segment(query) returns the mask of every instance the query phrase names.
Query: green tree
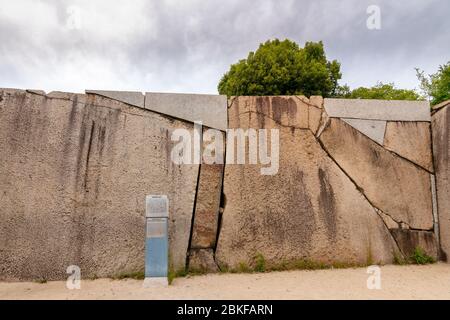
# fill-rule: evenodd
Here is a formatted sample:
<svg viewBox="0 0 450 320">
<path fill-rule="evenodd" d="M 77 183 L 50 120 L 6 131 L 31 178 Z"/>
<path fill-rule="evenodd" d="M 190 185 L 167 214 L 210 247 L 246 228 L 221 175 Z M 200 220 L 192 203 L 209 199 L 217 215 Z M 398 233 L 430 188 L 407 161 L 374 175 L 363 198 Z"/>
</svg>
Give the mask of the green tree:
<svg viewBox="0 0 450 320">
<path fill-rule="evenodd" d="M 364 87 L 360 87 L 353 90 L 350 90 L 348 86 L 341 86 L 338 88 L 336 96 L 339 97 L 354 99 L 360 98 L 363 99 L 370 99 L 393 100 L 418 100 L 423 99 L 415 90 L 403 89 L 399 89 L 395 87 L 394 83 L 389 83 L 385 84 L 379 81 L 375 86 L 368 88 Z"/>
<path fill-rule="evenodd" d="M 256 52 L 250 52 L 247 58 L 231 65 L 230 69 L 222 78 L 218 86 L 219 93 L 230 96 L 247 95 L 302 95 L 309 96 L 314 95 L 333 96 L 338 86 L 338 81 L 341 77 L 340 68 L 340 63 L 335 60 L 329 62 L 326 58 L 322 42 L 306 42 L 305 47 L 301 48 L 294 42 L 287 39 L 283 41 L 276 39 L 261 44 Z"/>
<path fill-rule="evenodd" d="M 450 99 L 450 60 L 447 64 L 441 65 L 436 73 L 426 76 L 424 75 L 424 71 L 422 71 L 417 68 L 416 69 L 417 76 L 420 82 L 420 86 L 422 90 L 431 102 L 432 105 L 440 104 L 439 103 Z"/>
</svg>

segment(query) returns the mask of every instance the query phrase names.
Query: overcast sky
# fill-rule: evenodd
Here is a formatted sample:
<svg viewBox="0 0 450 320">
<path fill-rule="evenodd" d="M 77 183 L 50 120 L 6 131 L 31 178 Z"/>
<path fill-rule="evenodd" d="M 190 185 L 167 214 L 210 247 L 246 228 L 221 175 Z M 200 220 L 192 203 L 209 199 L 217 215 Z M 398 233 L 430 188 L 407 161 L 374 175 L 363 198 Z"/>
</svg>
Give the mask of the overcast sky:
<svg viewBox="0 0 450 320">
<path fill-rule="evenodd" d="M 377 81 L 394 82 L 400 87 L 411 88 L 418 87 L 414 67 L 419 67 L 429 73 L 435 72 L 439 65 L 450 61 L 450 0 L 410 0 L 406 1 L 346 0 L 303 1 L 287 0 L 171 0 L 159 1 L 129 0 L 125 1 L 99 0 L 42 1 L 30 0 L 0 0 L 0 87 L 27 88 L 80 92 L 86 89 L 97 89 L 172 92 L 217 93 L 217 83 L 232 63 L 247 56 L 248 52 L 256 49 L 261 42 L 274 38 L 289 38 L 303 46 L 305 41 L 323 41 L 328 59 L 336 59 L 341 62 L 343 77 L 341 84 L 347 83 L 352 87 L 374 85 Z M 381 11 L 381 30 L 369 30 L 366 24 L 369 15 L 366 11 L 369 5 L 378 5 Z"/>
</svg>

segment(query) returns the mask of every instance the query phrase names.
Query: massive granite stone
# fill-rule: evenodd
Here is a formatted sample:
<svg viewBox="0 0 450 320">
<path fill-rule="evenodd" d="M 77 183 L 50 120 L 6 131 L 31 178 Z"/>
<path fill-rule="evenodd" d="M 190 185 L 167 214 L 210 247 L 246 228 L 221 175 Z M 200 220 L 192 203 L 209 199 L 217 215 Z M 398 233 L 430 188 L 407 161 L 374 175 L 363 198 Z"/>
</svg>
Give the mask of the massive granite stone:
<svg viewBox="0 0 450 320">
<path fill-rule="evenodd" d="M 340 167 L 348 174 L 373 205 L 399 223 L 405 223 L 410 227 L 416 229 L 433 230 L 433 220 L 431 186 L 430 176 L 428 172 L 390 152 L 374 142 L 340 119 L 332 118 L 320 137 L 323 146 Z"/>
<path fill-rule="evenodd" d="M 192 122 L 202 122 L 203 125 L 208 127 L 224 131 L 227 127 L 227 97 L 222 95 L 188 94 L 158 93 L 145 93 L 145 108 L 153 111 L 174 117 L 179 119 L 183 119 Z"/>
<path fill-rule="evenodd" d="M 420 166 L 431 172 L 434 172 L 431 147 L 431 130 L 429 122 L 406 122 L 387 122 L 384 143 L 384 147 Z"/>
<path fill-rule="evenodd" d="M 224 165 L 222 164 L 202 164 L 200 168 L 200 176 L 198 181 L 197 194 L 192 233 L 191 248 L 199 249 L 214 248 L 216 241 L 219 217 L 220 203 Z"/>
<path fill-rule="evenodd" d="M 258 254 L 262 254 L 269 265 L 291 260 L 304 259 L 326 262 L 336 262 L 357 263 L 378 262 L 387 263 L 392 261 L 392 253 L 398 251 L 395 242 L 382 220 L 374 209 L 349 178 L 324 151 L 310 129 L 308 127 L 307 101 L 290 97 L 240 97 L 235 99 L 229 110 L 229 128 L 275 128 L 280 130 L 280 146 L 279 169 L 277 175 L 261 175 L 261 165 L 235 165 L 227 163 L 225 167 L 224 190 L 226 201 L 216 253 L 216 260 L 220 266 L 238 267 L 240 263 L 252 264 L 253 258 Z"/>
<path fill-rule="evenodd" d="M 3 155 L 0 159 L 0 278 L 9 280 L 56 279 L 67 279 L 66 268 L 70 265 L 79 265 L 83 279 L 92 276 L 112 276 L 124 272 L 142 271 L 144 267 L 145 221 L 145 196 L 149 194 L 167 194 L 169 198 L 170 219 L 169 228 L 171 264 L 174 269 L 185 268 L 198 171 L 198 165 L 176 165 L 170 160 L 171 140 L 171 131 L 176 128 L 194 129 L 192 124 L 172 119 L 113 100 L 96 95 L 54 93 L 49 96 L 17 90 L 0 90 L 0 144 Z"/>
<path fill-rule="evenodd" d="M 428 101 L 387 100 L 365 99 L 342 99 L 326 98 L 324 101 L 324 107 L 328 115 L 333 118 L 343 118 L 392 121 L 424 121 L 429 122 L 431 121 L 430 112 L 430 106 Z"/>
<path fill-rule="evenodd" d="M 450 155 L 450 100 L 446 103 L 441 104 L 435 113 L 433 113 L 432 120 L 433 142 L 434 161 L 436 174 L 437 196 L 440 232 L 440 243 L 443 253 L 443 259 L 447 258 L 447 262 L 450 254 L 450 161 L 449 163 Z"/>
</svg>

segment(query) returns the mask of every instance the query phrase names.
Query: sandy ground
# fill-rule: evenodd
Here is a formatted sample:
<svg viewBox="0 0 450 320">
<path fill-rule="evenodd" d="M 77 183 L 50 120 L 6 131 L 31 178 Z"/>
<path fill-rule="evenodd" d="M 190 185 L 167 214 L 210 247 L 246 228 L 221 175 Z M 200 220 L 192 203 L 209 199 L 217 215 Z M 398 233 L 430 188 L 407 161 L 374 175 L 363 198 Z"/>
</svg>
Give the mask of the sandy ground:
<svg viewBox="0 0 450 320">
<path fill-rule="evenodd" d="M 90 280 L 82 280 L 80 290 L 67 290 L 65 282 L 61 281 L 42 284 L 29 282 L 15 283 L 0 282 L 0 299 L 221 299 L 362 299 L 450 299 L 450 264 L 439 263 L 434 265 L 422 266 L 381 266 L 381 290 L 367 290 L 367 280 L 370 276 L 365 268 L 337 270 L 303 271 L 293 271 L 253 274 L 222 274 L 199 276 L 175 279 L 171 286 L 167 288 L 161 288 L 143 289 L 142 281 L 132 280 L 112 280 L 108 279 Z"/>
</svg>

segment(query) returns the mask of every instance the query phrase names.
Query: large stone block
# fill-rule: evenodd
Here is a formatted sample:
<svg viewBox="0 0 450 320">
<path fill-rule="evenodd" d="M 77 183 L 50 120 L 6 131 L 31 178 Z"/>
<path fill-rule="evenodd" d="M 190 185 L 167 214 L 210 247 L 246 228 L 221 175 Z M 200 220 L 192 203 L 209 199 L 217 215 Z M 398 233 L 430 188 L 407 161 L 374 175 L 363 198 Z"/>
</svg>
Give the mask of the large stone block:
<svg viewBox="0 0 450 320">
<path fill-rule="evenodd" d="M 220 203 L 222 187 L 222 182 L 224 166 L 223 164 L 202 164 L 200 167 L 200 176 L 198 182 L 196 203 L 192 233 L 191 248 L 201 249 L 202 248 L 214 248 L 216 241 L 219 217 Z"/>
<path fill-rule="evenodd" d="M 265 96 L 263 97 L 247 96 L 245 97 L 236 97 L 234 101 L 239 100 L 240 108 L 236 109 L 232 108 L 228 110 L 229 124 L 229 128 L 249 128 L 241 126 L 241 122 L 246 123 L 250 122 L 254 123 L 258 123 L 259 127 L 264 128 L 266 119 L 272 120 L 277 125 L 294 128 L 309 129 L 308 104 L 308 99 L 304 97 L 286 96 L 277 96 L 271 97 Z"/>
<path fill-rule="evenodd" d="M 429 102 L 425 101 L 386 100 L 364 99 L 342 99 L 326 98 L 324 101 L 324 106 L 328 115 L 333 118 L 342 118 L 363 119 L 376 120 L 399 121 L 431 121 L 430 109 Z"/>
<path fill-rule="evenodd" d="M 179 269 L 185 267 L 199 165 L 175 165 L 170 158 L 171 145 L 171 131 L 177 128 L 194 129 L 192 124 L 172 119 L 110 99 L 96 95 L 66 94 L 57 93 L 58 99 L 17 90 L 2 90 L 0 94 L 0 144 L 3 155 L 0 160 L 0 278 L 5 279 L 29 280 L 43 278 L 51 280 L 67 278 L 66 269 L 70 264 L 80 266 L 83 277 L 98 276 L 112 276 L 124 272 L 143 271 L 144 265 L 145 222 L 145 197 L 149 194 L 168 194 L 170 214 L 169 231 L 172 268 Z"/>
<path fill-rule="evenodd" d="M 450 102 L 449 105 L 444 105 L 433 114 L 432 119 L 433 145 L 435 171 L 436 173 L 437 198 L 440 230 L 440 244 L 445 257 L 442 258 L 447 258 L 447 262 L 450 254 L 450 160 Z"/>
<path fill-rule="evenodd" d="M 386 121 L 374 120 L 358 119 L 342 118 L 342 120 L 359 131 L 379 144 L 383 146 L 386 127 Z"/>
<path fill-rule="evenodd" d="M 431 132 L 430 123 L 426 122 L 387 122 L 384 144 L 385 148 L 394 152 L 433 173 L 433 166 L 431 142 Z"/>
<path fill-rule="evenodd" d="M 262 254 L 269 265 L 291 260 L 304 259 L 327 262 L 363 263 L 372 262 L 392 262 L 392 252 L 398 250 L 394 240 L 375 210 L 346 175 L 333 161 L 322 148 L 310 130 L 287 126 L 286 122 L 278 119 L 289 119 L 288 114 L 296 115 L 301 111 L 293 109 L 296 104 L 288 98 L 270 98 L 240 97 L 235 99 L 229 111 L 229 125 L 233 128 L 275 128 L 280 130 L 280 146 L 279 169 L 277 175 L 261 175 L 261 165 L 237 165 L 225 164 L 224 190 L 226 201 L 215 259 L 222 266 L 237 267 L 242 262 L 251 264 L 255 255 Z M 282 105 L 289 105 L 293 107 L 280 110 L 276 120 L 271 112 L 260 112 L 257 116 L 247 110 L 266 110 L 267 106 Z"/>
<path fill-rule="evenodd" d="M 341 120 L 333 118 L 319 138 L 327 151 L 339 165 L 352 179 L 375 207 L 381 210 L 399 223 L 403 222 L 415 229 L 429 230 L 433 229 L 433 220 L 431 186 L 430 177 L 428 172 L 392 153 L 375 143 L 355 129 Z"/>
<path fill-rule="evenodd" d="M 192 122 L 201 122 L 204 126 L 216 129 L 223 130 L 223 131 L 227 129 L 227 97 L 222 95 L 185 94 L 159 93 L 145 93 L 145 108 L 154 111 L 180 119 L 186 120 Z"/>
</svg>

